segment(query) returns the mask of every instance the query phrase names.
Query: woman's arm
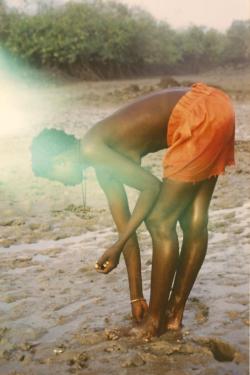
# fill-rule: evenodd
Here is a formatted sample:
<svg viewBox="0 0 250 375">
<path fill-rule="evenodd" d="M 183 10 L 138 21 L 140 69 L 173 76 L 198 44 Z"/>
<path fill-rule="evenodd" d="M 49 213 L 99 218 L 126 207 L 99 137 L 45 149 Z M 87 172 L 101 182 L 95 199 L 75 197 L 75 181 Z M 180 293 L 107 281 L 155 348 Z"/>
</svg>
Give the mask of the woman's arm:
<svg viewBox="0 0 250 375">
<path fill-rule="evenodd" d="M 142 319 L 147 310 L 147 305 L 143 297 L 141 273 L 141 269 L 140 250 L 136 234 L 134 234 L 127 241 L 123 249 L 123 253 L 127 269 L 128 275 L 129 287 L 131 300 L 138 299 L 143 299 L 132 304 L 132 315 L 138 322 Z M 96 173 L 98 181 L 107 198 L 110 210 L 118 231 L 118 233 L 122 233 L 124 230 L 130 217 L 130 213 L 126 191 L 121 183 L 113 178 L 109 173 L 105 173 L 96 169 Z"/>
<path fill-rule="evenodd" d="M 106 268 L 102 270 L 103 273 L 107 273 L 117 266 L 120 254 L 121 253 L 126 242 L 135 231 L 150 211 L 154 204 L 158 196 L 162 182 L 134 162 L 125 157 L 104 144 L 96 142 L 84 145 L 82 150 L 83 158 L 87 159 L 90 164 L 95 168 L 107 170 L 111 171 L 112 175 L 122 183 L 132 187 L 140 191 L 141 192 L 133 212 L 126 225 L 119 235 L 119 239 L 112 248 L 108 249 L 111 252 L 103 255 L 98 261 L 99 266 L 103 266 L 106 261 L 109 261 L 109 257 L 116 255 L 116 260 L 106 264 Z"/>
<path fill-rule="evenodd" d="M 103 173 L 97 170 L 96 173 L 99 183 L 107 198 L 110 210 L 115 223 L 119 234 L 123 232 L 130 218 L 130 214 L 127 197 L 125 190 L 123 186 L 120 182 L 113 179 L 110 174 Z M 141 269 L 140 254 L 138 242 L 136 234 L 134 234 L 126 243 L 124 247 L 123 253 L 127 267 L 128 271 L 129 282 L 130 288 L 130 295 L 131 299 L 143 297 L 141 277 Z"/>
</svg>

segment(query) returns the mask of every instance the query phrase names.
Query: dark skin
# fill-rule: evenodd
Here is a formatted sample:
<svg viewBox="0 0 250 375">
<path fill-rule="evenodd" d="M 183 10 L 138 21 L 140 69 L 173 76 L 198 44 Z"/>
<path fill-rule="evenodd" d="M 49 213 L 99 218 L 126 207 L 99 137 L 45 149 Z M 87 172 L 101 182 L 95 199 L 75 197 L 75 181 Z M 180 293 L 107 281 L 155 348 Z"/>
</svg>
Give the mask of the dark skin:
<svg viewBox="0 0 250 375">
<path fill-rule="evenodd" d="M 119 236 L 117 242 L 103 253 L 97 262 L 96 269 L 99 273 L 107 274 L 117 267 L 122 251 L 127 267 L 131 300 L 139 299 L 132 303 L 132 312 L 134 317 L 138 322 L 142 321 L 135 331 L 136 335 L 149 337 L 161 334 L 167 329 L 179 329 L 181 325 L 185 304 L 204 259 L 207 247 L 207 222 L 209 205 L 216 182 L 216 178 L 211 178 L 194 184 L 166 179 L 160 180 L 141 167 L 141 158 L 146 155 L 168 147 L 166 140 L 168 120 L 175 105 L 182 96 L 187 92 L 190 88 L 177 88 L 158 92 L 144 97 L 128 105 L 95 125 L 84 137 L 81 141 L 80 157 L 82 161 L 95 168 L 98 180 L 107 198 L 112 216 L 117 227 Z M 148 307 L 143 297 L 141 274 L 140 252 L 136 235 L 136 230 L 144 220 L 152 237 L 153 253 L 150 302 Z M 130 213 L 124 185 L 137 189 L 140 194 L 132 214 Z M 183 244 L 180 253 L 176 231 L 176 225 L 179 220 L 183 233 Z M 171 288 L 174 279 L 172 294 Z"/>
</svg>

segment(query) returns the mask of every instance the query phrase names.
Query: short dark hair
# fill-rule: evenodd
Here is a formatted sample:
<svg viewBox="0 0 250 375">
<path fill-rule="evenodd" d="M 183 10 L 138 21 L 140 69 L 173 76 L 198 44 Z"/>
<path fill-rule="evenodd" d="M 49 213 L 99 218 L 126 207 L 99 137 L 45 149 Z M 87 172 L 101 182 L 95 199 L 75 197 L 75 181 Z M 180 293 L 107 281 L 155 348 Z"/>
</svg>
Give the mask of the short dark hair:
<svg viewBox="0 0 250 375">
<path fill-rule="evenodd" d="M 54 129 L 50 129 L 44 128 L 32 141 L 31 149 L 32 157 L 32 170 L 36 176 L 44 177 L 48 177 L 48 173 L 53 163 L 53 159 L 59 154 L 63 152 L 76 145 L 78 141 L 73 135 L 70 135 L 61 130 Z"/>
</svg>

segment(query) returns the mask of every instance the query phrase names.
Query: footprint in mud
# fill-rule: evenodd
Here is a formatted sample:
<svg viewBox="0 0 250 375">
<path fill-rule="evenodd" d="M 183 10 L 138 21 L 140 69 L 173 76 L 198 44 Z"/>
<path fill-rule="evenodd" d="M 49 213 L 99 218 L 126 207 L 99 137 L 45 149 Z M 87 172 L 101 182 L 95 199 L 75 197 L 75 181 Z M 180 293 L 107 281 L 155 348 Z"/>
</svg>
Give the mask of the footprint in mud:
<svg viewBox="0 0 250 375">
<path fill-rule="evenodd" d="M 209 307 L 202 302 L 196 297 L 190 298 L 190 302 L 195 309 L 196 310 L 195 317 L 196 320 L 198 324 L 203 324 L 208 320 L 209 312 Z"/>
<path fill-rule="evenodd" d="M 10 328 L 4 327 L 0 327 L 0 342 L 4 337 L 10 330 Z"/>
<path fill-rule="evenodd" d="M 102 343 L 107 340 L 107 338 L 103 330 L 96 332 L 94 331 L 85 333 L 81 333 L 83 330 L 84 332 L 84 326 L 78 330 L 80 331 L 74 334 L 74 337 L 78 343 L 82 346 L 87 346 L 89 347 L 93 345 L 97 345 Z"/>
<path fill-rule="evenodd" d="M 33 262 L 33 257 L 25 256 L 20 256 L 12 261 L 12 267 L 10 268 L 23 268 L 31 266 L 36 264 L 37 263 Z"/>
<path fill-rule="evenodd" d="M 37 255 L 41 254 L 42 255 L 47 255 L 51 257 L 56 257 L 57 255 L 62 253 L 64 249 L 61 247 L 54 247 L 56 248 L 52 248 L 46 249 L 44 250 L 39 253 L 35 254 Z"/>
<path fill-rule="evenodd" d="M 96 275 L 96 271 L 94 263 L 91 263 L 87 264 L 78 269 L 75 273 L 76 274 L 84 274 L 85 277 Z"/>
<path fill-rule="evenodd" d="M 215 359 L 220 362 L 230 362 L 236 360 L 239 356 L 240 353 L 231 345 L 228 343 L 220 339 L 212 337 L 208 337 L 203 338 L 193 338 L 193 340 L 196 344 L 207 347 L 212 353 Z"/>
<path fill-rule="evenodd" d="M 1 296 L 1 301 L 9 304 L 14 302 L 28 298 L 29 296 L 27 292 L 20 292 L 18 293 L 13 293 L 7 294 L 2 297 Z"/>
</svg>

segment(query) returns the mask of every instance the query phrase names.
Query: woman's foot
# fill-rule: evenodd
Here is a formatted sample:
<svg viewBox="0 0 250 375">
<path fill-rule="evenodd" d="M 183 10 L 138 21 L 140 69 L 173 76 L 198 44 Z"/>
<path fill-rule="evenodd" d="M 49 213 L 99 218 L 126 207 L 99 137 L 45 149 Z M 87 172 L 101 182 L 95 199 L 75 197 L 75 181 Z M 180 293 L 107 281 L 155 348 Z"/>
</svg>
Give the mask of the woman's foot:
<svg viewBox="0 0 250 375">
<path fill-rule="evenodd" d="M 138 338 L 150 339 L 151 337 L 158 336 L 164 332 L 161 332 L 160 327 L 159 320 L 152 317 L 153 316 L 148 315 L 147 316 L 143 321 L 143 322 L 130 330 L 130 335 L 135 337 Z"/>
<path fill-rule="evenodd" d="M 166 330 L 179 330 L 181 329 L 183 325 L 182 324 L 183 313 L 184 312 L 180 311 L 176 313 L 177 312 L 172 312 L 168 311 L 166 317 Z"/>
</svg>

